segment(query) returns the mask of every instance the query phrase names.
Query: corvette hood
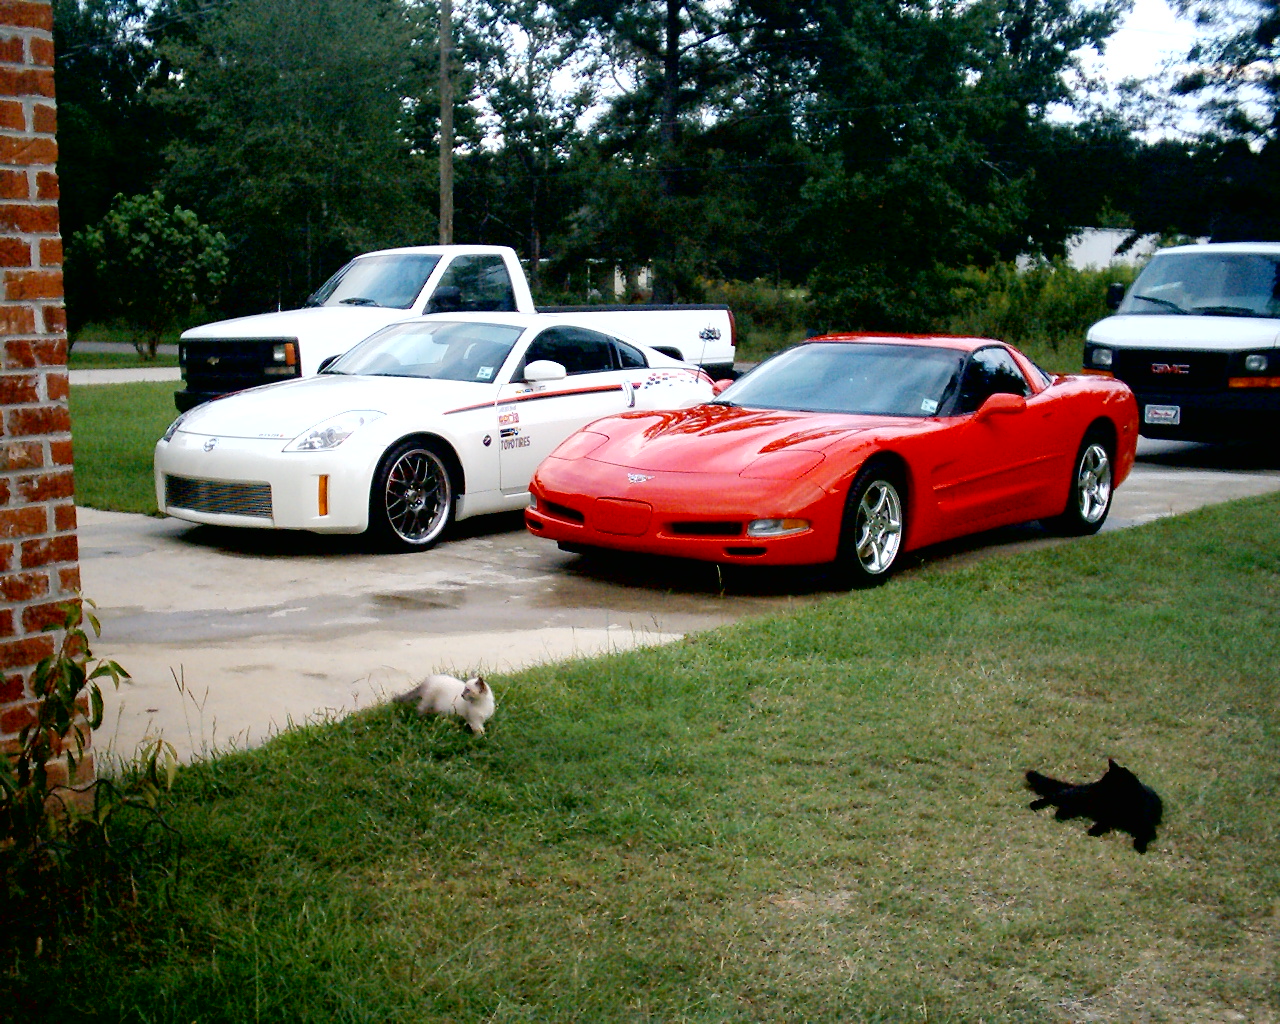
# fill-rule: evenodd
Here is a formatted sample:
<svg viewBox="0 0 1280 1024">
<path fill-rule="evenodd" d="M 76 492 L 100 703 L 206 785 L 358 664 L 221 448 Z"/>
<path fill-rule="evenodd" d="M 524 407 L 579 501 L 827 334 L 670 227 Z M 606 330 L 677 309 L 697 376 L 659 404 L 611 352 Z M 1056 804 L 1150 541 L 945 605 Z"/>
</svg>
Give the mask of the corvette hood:
<svg viewBox="0 0 1280 1024">
<path fill-rule="evenodd" d="M 610 441 L 589 454 L 591 460 L 631 468 L 659 472 L 687 472 L 737 474 L 763 455 L 788 451 L 820 452 L 844 439 L 879 426 L 901 427 L 901 421 L 872 417 L 829 414 L 752 410 L 708 404 L 677 411 L 627 414 L 587 428 L 609 435 Z"/>
<path fill-rule="evenodd" d="M 180 428 L 183 432 L 228 437 L 291 439 L 329 417 L 353 410 L 377 410 L 388 414 L 411 409 L 420 420 L 432 415 L 494 399 L 498 390 L 490 384 L 409 378 L 323 375 L 246 390 L 205 404 L 188 413 Z"/>
<path fill-rule="evenodd" d="M 302 338 L 339 333 L 348 338 L 360 339 L 393 322 L 413 317 L 411 310 L 377 307 L 342 306 L 304 308 L 249 316 L 210 323 L 183 332 L 182 340 L 279 338 L 283 339 Z"/>
</svg>

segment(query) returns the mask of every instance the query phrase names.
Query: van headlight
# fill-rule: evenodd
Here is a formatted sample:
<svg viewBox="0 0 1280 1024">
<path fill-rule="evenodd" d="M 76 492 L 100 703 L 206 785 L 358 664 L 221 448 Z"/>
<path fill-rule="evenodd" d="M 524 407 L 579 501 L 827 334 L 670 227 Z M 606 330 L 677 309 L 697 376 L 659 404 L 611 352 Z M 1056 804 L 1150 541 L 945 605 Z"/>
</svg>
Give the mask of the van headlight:
<svg viewBox="0 0 1280 1024">
<path fill-rule="evenodd" d="M 1111 349 L 1102 347 L 1093 348 L 1090 358 L 1091 364 L 1096 367 L 1109 368 L 1113 365 L 1113 353 Z"/>
<path fill-rule="evenodd" d="M 1255 373 L 1262 373 L 1266 371 L 1268 364 L 1268 357 L 1264 354 L 1250 354 L 1245 357 L 1244 364 L 1244 368 L 1246 372 Z"/>
<path fill-rule="evenodd" d="M 293 439 L 283 450 L 287 452 L 309 452 L 330 450 L 337 447 L 362 426 L 375 422 L 385 416 L 384 412 L 373 410 L 357 410 L 346 412 L 329 418 L 315 425 Z"/>
</svg>

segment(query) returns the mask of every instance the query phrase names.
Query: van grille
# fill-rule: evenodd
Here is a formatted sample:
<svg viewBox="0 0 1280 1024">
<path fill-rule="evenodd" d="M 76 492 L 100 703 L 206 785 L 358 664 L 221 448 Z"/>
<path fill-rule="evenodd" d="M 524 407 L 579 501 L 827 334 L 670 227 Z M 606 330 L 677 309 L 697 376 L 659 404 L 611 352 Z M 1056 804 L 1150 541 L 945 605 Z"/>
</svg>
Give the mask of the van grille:
<svg viewBox="0 0 1280 1024">
<path fill-rule="evenodd" d="M 166 506 L 211 514 L 239 515 L 270 518 L 273 514 L 270 484 L 264 483 L 243 483 L 194 479 L 171 475 L 165 475 L 165 492 Z"/>
</svg>

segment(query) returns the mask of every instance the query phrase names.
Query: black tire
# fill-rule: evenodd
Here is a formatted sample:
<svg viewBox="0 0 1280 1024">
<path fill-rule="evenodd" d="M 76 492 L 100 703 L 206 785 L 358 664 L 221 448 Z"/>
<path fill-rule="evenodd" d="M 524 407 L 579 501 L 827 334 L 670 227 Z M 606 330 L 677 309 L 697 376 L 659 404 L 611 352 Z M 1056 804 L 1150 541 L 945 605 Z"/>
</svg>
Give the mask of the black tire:
<svg viewBox="0 0 1280 1024">
<path fill-rule="evenodd" d="M 370 494 L 369 530 L 380 545 L 396 551 L 425 550 L 433 546 L 452 521 L 455 509 L 456 487 L 449 460 L 441 447 L 428 441 L 411 439 L 398 443 L 384 455 L 374 476 Z"/>
<path fill-rule="evenodd" d="M 1109 513 L 1114 493 L 1112 469 L 1114 462 L 1114 447 L 1103 433 L 1091 430 L 1082 441 L 1073 464 L 1067 506 L 1059 516 L 1045 521 L 1044 525 L 1056 533 L 1068 536 L 1082 536 L 1096 533 L 1102 526 Z"/>
<path fill-rule="evenodd" d="M 907 511 L 904 487 L 898 474 L 884 464 L 867 466 L 858 474 L 850 488 L 844 514 L 837 565 L 841 579 L 852 587 L 865 588 L 880 585 L 888 579 L 899 559 L 905 534 Z"/>
</svg>

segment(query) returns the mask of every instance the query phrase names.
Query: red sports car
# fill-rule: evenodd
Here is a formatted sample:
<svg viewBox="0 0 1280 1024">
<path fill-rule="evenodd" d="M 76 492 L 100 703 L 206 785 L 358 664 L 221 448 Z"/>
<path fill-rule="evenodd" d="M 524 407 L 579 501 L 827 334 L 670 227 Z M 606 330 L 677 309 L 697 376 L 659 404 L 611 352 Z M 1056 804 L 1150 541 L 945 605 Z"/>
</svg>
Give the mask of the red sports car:
<svg viewBox="0 0 1280 1024">
<path fill-rule="evenodd" d="M 1111 506 L 1113 488 L 1125 479 L 1134 463 L 1138 426 L 1135 398 L 1120 381 L 1094 376 L 1051 376 L 1010 346 L 988 338 L 840 334 L 815 338 L 774 356 L 720 392 L 716 402 L 676 411 L 627 413 L 596 421 L 565 440 L 540 465 L 532 478 L 527 528 L 572 550 L 597 547 L 739 564 L 797 565 L 835 562 L 856 585 L 873 585 L 887 578 L 902 553 L 970 533 L 1038 518 L 1063 533 L 1086 534 L 1099 530 Z"/>
</svg>

